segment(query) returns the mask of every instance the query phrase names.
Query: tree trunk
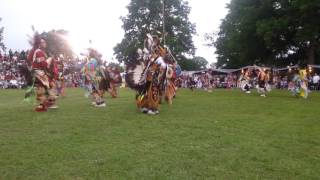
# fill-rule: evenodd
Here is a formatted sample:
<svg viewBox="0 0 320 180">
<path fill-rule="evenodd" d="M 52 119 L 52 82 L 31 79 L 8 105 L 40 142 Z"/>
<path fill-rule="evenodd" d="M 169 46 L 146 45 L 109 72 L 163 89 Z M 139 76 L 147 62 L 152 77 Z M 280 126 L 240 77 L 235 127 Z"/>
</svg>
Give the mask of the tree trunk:
<svg viewBox="0 0 320 180">
<path fill-rule="evenodd" d="M 307 58 L 307 63 L 310 65 L 314 65 L 315 63 L 315 49 L 316 49 L 314 45 L 315 44 L 310 44 L 309 50 L 308 48 L 307 51 L 307 56 L 308 60 Z"/>
</svg>

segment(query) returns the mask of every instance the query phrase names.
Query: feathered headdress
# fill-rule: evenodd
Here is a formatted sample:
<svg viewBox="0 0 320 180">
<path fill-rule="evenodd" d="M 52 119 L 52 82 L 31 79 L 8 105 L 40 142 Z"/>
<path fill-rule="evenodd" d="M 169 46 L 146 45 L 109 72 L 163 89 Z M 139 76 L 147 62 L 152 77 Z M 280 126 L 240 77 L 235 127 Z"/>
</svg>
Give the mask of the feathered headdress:
<svg viewBox="0 0 320 180">
<path fill-rule="evenodd" d="M 28 35 L 29 39 L 29 41 L 28 39 L 29 43 L 33 48 L 34 49 L 38 48 L 40 46 L 41 40 L 42 39 L 44 38 L 35 30 L 34 26 L 32 26 L 33 36 Z"/>
<path fill-rule="evenodd" d="M 146 72 L 148 69 L 151 63 L 152 63 L 150 57 L 154 52 L 155 51 L 155 47 L 153 46 L 158 46 L 160 42 L 159 43 L 160 39 L 156 36 L 152 36 L 151 34 L 147 34 L 145 39 L 144 42 L 144 50 L 138 49 L 137 52 L 136 56 L 131 59 L 126 65 L 126 70 L 125 79 L 128 86 L 132 89 L 137 90 L 139 93 L 143 90 L 146 85 Z"/>
<path fill-rule="evenodd" d="M 130 88 L 134 90 L 141 91 L 143 88 L 146 82 L 146 73 L 145 75 L 146 67 L 145 62 L 142 60 L 135 60 L 128 63 L 126 65 L 126 69 L 125 80 L 129 88 Z"/>
</svg>

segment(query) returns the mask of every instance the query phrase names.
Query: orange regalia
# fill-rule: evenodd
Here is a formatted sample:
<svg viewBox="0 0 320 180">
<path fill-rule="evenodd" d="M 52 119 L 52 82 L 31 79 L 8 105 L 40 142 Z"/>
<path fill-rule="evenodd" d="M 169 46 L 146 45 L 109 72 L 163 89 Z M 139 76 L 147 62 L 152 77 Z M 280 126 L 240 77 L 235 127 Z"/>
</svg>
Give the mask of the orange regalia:
<svg viewBox="0 0 320 180">
<path fill-rule="evenodd" d="M 164 48 L 159 45 L 159 40 L 156 36 L 147 35 L 147 37 L 145 40 L 145 46 L 143 50 L 138 50 L 137 54 L 137 58 L 131 62 L 127 63 L 126 76 L 126 82 L 129 87 L 137 91 L 136 99 L 136 103 L 141 112 L 147 113 L 151 115 L 159 114 L 159 105 L 162 87 L 164 87 L 164 84 L 167 66 L 164 60 L 164 57 L 166 53 Z"/>
<path fill-rule="evenodd" d="M 117 98 L 118 96 L 118 89 L 121 85 L 122 81 L 122 78 L 119 70 L 116 68 L 107 67 L 105 71 L 105 79 L 103 83 L 106 88 L 105 89 L 109 92 L 111 97 L 113 98 Z"/>
<path fill-rule="evenodd" d="M 164 55 L 164 60 L 166 65 L 165 74 L 164 87 L 161 94 L 163 95 L 165 99 L 170 105 L 173 103 L 173 99 L 176 95 L 177 88 L 176 87 L 176 81 L 178 74 L 179 76 L 179 71 L 176 69 L 180 67 L 172 55 L 169 49 L 164 51 L 165 57 Z"/>
<path fill-rule="evenodd" d="M 173 98 L 175 97 L 176 91 L 175 81 L 176 77 L 175 73 L 175 69 L 174 65 L 168 64 L 166 68 L 166 71 L 164 85 L 164 97 L 167 102 L 171 105 L 173 102 Z"/>
<path fill-rule="evenodd" d="M 138 94 L 136 101 L 137 101 L 137 105 L 141 110 L 151 114 L 154 113 L 158 113 L 159 111 L 160 91 L 160 80 L 159 78 L 160 74 L 160 70 L 159 66 L 155 63 L 152 63 L 148 69 L 147 71 L 146 84 L 145 91 L 142 92 Z"/>
</svg>

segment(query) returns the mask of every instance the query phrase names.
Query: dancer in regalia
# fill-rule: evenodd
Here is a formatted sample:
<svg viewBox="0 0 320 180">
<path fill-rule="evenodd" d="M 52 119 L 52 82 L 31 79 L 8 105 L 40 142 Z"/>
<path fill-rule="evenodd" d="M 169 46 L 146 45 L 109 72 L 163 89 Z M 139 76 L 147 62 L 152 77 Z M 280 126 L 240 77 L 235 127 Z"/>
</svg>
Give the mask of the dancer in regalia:
<svg viewBox="0 0 320 180">
<path fill-rule="evenodd" d="M 251 87 L 250 82 L 249 69 L 244 71 L 243 71 L 240 77 L 241 89 L 248 94 L 252 93 L 251 92 L 250 89 Z"/>
<path fill-rule="evenodd" d="M 258 82 L 257 87 L 258 93 L 259 93 L 261 97 L 266 97 L 267 93 L 269 90 L 268 86 L 268 82 L 270 78 L 269 77 L 268 71 L 266 70 L 264 70 L 260 68 L 258 68 L 257 72 L 257 76 Z"/>
<path fill-rule="evenodd" d="M 164 61 L 166 65 L 165 69 L 165 73 L 163 79 L 164 80 L 162 84 L 161 89 L 160 96 L 161 94 L 161 99 L 162 101 L 163 97 L 170 106 L 173 102 L 173 99 L 176 95 L 176 87 L 175 83 L 177 76 L 176 67 L 177 69 L 177 63 L 170 51 L 171 50 L 165 49 L 164 54 Z"/>
<path fill-rule="evenodd" d="M 175 72 L 174 65 L 170 65 L 172 64 L 168 65 L 167 64 L 166 70 L 166 74 L 164 85 L 164 94 L 163 92 L 166 101 L 171 105 L 173 103 L 173 99 L 176 93 L 175 78 Z"/>
<path fill-rule="evenodd" d="M 126 81 L 128 86 L 133 89 L 137 90 L 136 100 L 137 106 L 141 112 L 149 114 L 154 115 L 159 113 L 159 104 L 160 100 L 161 88 L 163 84 L 166 72 L 167 65 L 164 61 L 164 57 L 166 54 L 166 50 L 160 46 L 160 41 L 158 37 L 148 34 L 145 40 L 143 50 L 139 49 L 137 53 L 139 57 L 138 57 L 127 64 L 126 75 Z"/>
<path fill-rule="evenodd" d="M 102 78 L 99 85 L 99 92 L 101 97 L 103 97 L 106 91 L 109 92 L 110 96 L 113 98 L 117 98 L 118 96 L 118 89 L 121 85 L 122 81 L 122 77 L 121 76 L 120 71 L 115 68 L 112 68 L 108 66 L 101 68 L 101 70 Z"/>
<path fill-rule="evenodd" d="M 108 84 L 109 84 L 107 89 L 110 94 L 112 98 L 117 98 L 118 96 L 118 90 L 121 85 L 122 81 L 122 78 L 119 70 L 115 67 L 107 67 L 105 72 L 106 74 Z"/>
<path fill-rule="evenodd" d="M 102 67 L 101 56 L 96 50 L 89 48 L 88 51 L 88 60 L 86 64 L 84 66 L 82 70 L 83 76 L 84 74 L 84 79 L 88 93 L 89 93 L 92 103 L 95 107 L 105 107 L 106 105 L 104 100 L 103 99 L 103 95 L 102 90 L 100 86 L 102 79 L 103 81 L 104 75 L 104 71 Z"/>
<path fill-rule="evenodd" d="M 58 71 L 58 75 L 56 83 L 57 89 L 57 96 L 61 96 L 64 97 L 65 95 L 65 84 L 64 79 L 65 81 L 64 74 L 64 69 L 63 58 L 59 57 L 61 58 L 58 58 L 57 65 Z"/>
<path fill-rule="evenodd" d="M 308 91 L 308 86 L 307 73 L 306 69 L 299 69 L 301 70 L 296 70 L 295 74 L 293 78 L 294 88 L 292 90 L 292 94 L 297 97 L 303 97 L 305 99 L 309 98 L 308 97 L 309 89 Z"/>
<path fill-rule="evenodd" d="M 56 97 L 55 86 L 56 71 L 55 70 L 54 59 L 48 56 L 45 50 L 47 46 L 46 41 L 37 33 L 35 33 L 33 41 L 33 46 L 32 50 L 28 53 L 28 63 L 31 67 L 31 73 L 33 80 L 31 90 L 32 91 L 35 86 L 37 100 L 39 101 L 39 105 L 35 109 L 35 111 L 40 112 L 44 112 L 48 110 L 48 108 L 58 108 L 55 104 Z M 27 92 L 25 97 L 27 98 L 32 93 Z"/>
</svg>

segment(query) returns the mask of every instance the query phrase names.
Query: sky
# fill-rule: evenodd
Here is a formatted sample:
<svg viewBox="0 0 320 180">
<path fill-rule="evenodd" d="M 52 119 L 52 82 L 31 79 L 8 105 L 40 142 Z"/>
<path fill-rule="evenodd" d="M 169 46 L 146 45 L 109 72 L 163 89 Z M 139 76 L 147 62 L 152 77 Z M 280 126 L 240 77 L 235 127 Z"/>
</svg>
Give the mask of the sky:
<svg viewBox="0 0 320 180">
<path fill-rule="evenodd" d="M 64 29 L 69 31 L 69 36 L 70 42 L 76 53 L 90 46 L 88 40 L 92 40 L 92 46 L 101 52 L 108 61 L 115 61 L 113 53 L 114 46 L 122 40 L 124 33 L 122 27 L 122 23 L 119 16 L 125 16 L 128 12 L 126 7 L 131 0 L 117 0 L 113 1 L 103 0 L 0 0 L 0 16 L 2 20 L 0 23 L 0 27 L 5 27 L 4 34 L 4 42 L 8 49 L 19 50 L 31 49 L 28 40 L 28 35 L 32 35 L 31 25 L 33 25 L 38 32 L 49 31 L 53 29 Z M 218 32 L 221 21 L 227 13 L 226 5 L 231 0 L 187 0 L 192 9 L 189 17 L 192 23 L 196 23 L 197 34 L 193 38 L 196 49 L 196 55 L 204 57 L 211 63 L 216 61 L 216 56 L 214 53 L 214 48 L 210 48 L 205 45 L 204 35 L 207 33 Z"/>
</svg>

